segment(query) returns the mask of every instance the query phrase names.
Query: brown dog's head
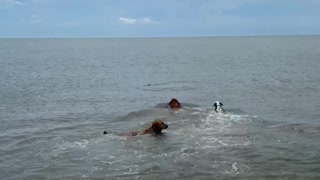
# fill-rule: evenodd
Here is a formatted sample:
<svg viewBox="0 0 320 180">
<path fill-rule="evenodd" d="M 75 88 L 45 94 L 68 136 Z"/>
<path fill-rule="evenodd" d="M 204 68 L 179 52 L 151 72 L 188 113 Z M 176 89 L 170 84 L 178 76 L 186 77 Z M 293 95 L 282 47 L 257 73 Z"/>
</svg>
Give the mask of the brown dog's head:
<svg viewBox="0 0 320 180">
<path fill-rule="evenodd" d="M 163 129 L 167 129 L 168 127 L 169 126 L 162 121 L 163 120 L 157 119 L 152 123 L 151 128 L 155 134 L 159 134 L 163 133 L 161 132 Z"/>
<path fill-rule="evenodd" d="M 168 104 L 169 107 L 173 109 L 181 108 L 181 106 L 178 100 L 174 98 L 172 99 L 171 100 Z"/>
</svg>

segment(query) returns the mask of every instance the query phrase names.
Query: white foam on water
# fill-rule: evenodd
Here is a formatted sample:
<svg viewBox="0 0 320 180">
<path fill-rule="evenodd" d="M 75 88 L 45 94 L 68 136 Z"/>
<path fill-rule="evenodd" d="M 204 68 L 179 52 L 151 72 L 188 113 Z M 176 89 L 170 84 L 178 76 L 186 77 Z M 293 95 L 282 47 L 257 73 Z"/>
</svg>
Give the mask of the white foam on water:
<svg viewBox="0 0 320 180">
<path fill-rule="evenodd" d="M 208 111 L 202 108 L 188 108 L 170 112 L 170 116 L 165 119 L 165 123 L 169 125 L 164 136 L 159 137 L 145 136 L 141 136 L 127 137 L 114 134 L 107 134 L 95 142 L 89 143 L 89 140 L 79 140 L 69 143 L 63 143 L 65 148 L 76 148 L 83 149 L 89 145 L 96 143 L 102 150 L 92 149 L 90 150 L 101 152 L 93 155 L 96 161 L 99 161 L 106 166 L 107 170 L 111 177 L 122 175 L 137 176 L 144 172 L 158 171 L 154 167 L 159 162 L 159 168 L 170 168 L 179 169 L 185 167 L 200 168 L 205 167 L 204 172 L 210 172 L 215 169 L 209 168 L 218 168 L 226 171 L 232 174 L 243 173 L 244 165 L 238 163 L 224 163 L 219 159 L 219 155 L 230 149 L 239 148 L 251 145 L 250 141 L 237 136 L 237 132 L 241 124 L 248 121 L 252 117 L 245 115 L 241 115 L 229 113 L 224 114 L 213 111 Z M 151 122 L 140 122 L 140 126 L 145 126 Z M 109 146 L 104 148 L 103 143 Z M 103 171 L 98 168 L 97 171 Z M 207 163 L 212 164 L 208 166 Z"/>
<path fill-rule="evenodd" d="M 201 113 L 203 116 L 193 130 L 195 138 L 193 138 L 197 140 L 196 145 L 197 143 L 197 149 L 201 150 L 206 149 L 215 149 L 223 147 L 237 147 L 248 146 L 253 143 L 249 139 L 239 137 L 237 134 L 245 134 L 245 127 L 240 126 L 247 121 L 251 121 L 252 117 L 247 115 L 241 115 L 229 113 L 217 113 L 214 111 L 204 112 L 202 111 Z"/>
<path fill-rule="evenodd" d="M 246 171 L 251 169 L 251 168 L 244 164 L 236 162 L 230 163 L 232 162 L 228 163 L 229 164 L 231 164 L 230 170 L 225 170 L 225 174 L 237 175 L 242 174 Z"/>
<path fill-rule="evenodd" d="M 89 142 L 88 140 L 83 139 L 83 140 L 73 142 L 81 148 L 85 148 Z"/>
<path fill-rule="evenodd" d="M 238 172 L 237 162 L 234 162 L 232 165 L 232 170 L 230 171 L 234 172 Z"/>
</svg>

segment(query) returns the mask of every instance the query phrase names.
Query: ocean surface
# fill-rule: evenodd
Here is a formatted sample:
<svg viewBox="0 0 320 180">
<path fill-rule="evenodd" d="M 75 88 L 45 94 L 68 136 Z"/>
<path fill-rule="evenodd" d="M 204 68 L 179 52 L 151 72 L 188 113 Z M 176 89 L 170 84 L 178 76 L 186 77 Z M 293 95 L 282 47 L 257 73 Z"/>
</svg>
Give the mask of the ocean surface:
<svg viewBox="0 0 320 180">
<path fill-rule="evenodd" d="M 320 36 L 272 36 L 268 37 L 216 37 L 182 38 L 62 39 L 0 39 L 0 180 L 87 179 L 147 179 L 206 180 L 210 179 L 225 180 L 233 179 L 254 180 L 283 180 L 320 180 Z M 133 137 L 118 136 L 119 133 L 143 130 L 157 118 L 162 119 L 169 127 L 162 136 L 155 137 L 148 135 Z M 182 104 L 183 108 L 177 111 L 166 109 L 166 103 L 172 98 L 177 98 Z M 215 113 L 212 107 L 215 100 L 222 101 L 226 113 Z M 105 130 L 110 134 L 104 135 Z"/>
</svg>

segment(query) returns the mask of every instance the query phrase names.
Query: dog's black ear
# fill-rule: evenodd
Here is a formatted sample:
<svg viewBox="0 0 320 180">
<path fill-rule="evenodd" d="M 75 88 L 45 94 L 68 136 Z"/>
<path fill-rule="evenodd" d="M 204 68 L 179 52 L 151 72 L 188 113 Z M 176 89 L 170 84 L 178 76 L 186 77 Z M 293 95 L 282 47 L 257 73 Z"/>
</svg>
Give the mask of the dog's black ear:
<svg viewBox="0 0 320 180">
<path fill-rule="evenodd" d="M 223 103 L 220 102 L 221 106 L 223 106 Z"/>
</svg>

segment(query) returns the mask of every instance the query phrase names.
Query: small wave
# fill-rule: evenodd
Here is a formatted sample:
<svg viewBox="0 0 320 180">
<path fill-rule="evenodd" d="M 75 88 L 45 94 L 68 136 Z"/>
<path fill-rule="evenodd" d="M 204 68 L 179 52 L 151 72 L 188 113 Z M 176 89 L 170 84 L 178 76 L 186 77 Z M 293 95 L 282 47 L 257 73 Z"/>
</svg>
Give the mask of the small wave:
<svg viewBox="0 0 320 180">
<path fill-rule="evenodd" d="M 89 140 L 83 139 L 82 140 L 76 141 L 65 141 L 63 140 L 61 141 L 59 146 L 58 147 L 63 150 L 67 149 L 78 148 L 86 148 L 86 147 L 89 142 Z"/>
<path fill-rule="evenodd" d="M 88 140 L 83 140 L 79 141 L 73 142 L 81 148 L 85 148 L 86 146 L 89 142 Z"/>
<path fill-rule="evenodd" d="M 236 162 L 234 162 L 231 164 L 231 168 L 230 170 L 226 170 L 225 173 L 227 174 L 231 174 L 236 175 L 243 174 L 245 171 L 250 170 L 250 166 L 249 168 L 248 166 L 244 164 L 240 164 Z"/>
</svg>

